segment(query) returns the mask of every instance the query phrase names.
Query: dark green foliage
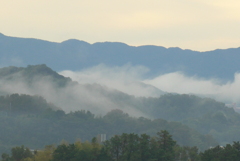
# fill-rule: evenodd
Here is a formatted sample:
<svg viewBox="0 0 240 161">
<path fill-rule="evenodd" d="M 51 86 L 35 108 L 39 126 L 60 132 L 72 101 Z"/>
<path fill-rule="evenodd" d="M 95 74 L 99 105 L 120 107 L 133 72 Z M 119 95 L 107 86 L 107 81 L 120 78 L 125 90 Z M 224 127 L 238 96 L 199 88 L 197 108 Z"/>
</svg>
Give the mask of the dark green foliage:
<svg viewBox="0 0 240 161">
<path fill-rule="evenodd" d="M 108 152 L 105 147 L 102 147 L 100 152 L 96 160 L 97 161 L 113 161 L 113 160 L 109 154 L 108 153 Z"/>
<path fill-rule="evenodd" d="M 63 139 L 73 142 L 80 137 L 83 140 L 89 140 L 100 133 L 107 134 L 108 137 L 116 134 L 127 133 L 145 133 L 152 136 L 156 134 L 159 131 L 165 129 L 174 135 L 174 139 L 178 141 L 180 145 L 191 146 L 197 145 L 202 150 L 217 144 L 213 138 L 202 135 L 193 130 L 188 127 L 176 122 L 168 122 L 162 119 L 152 120 L 141 117 L 139 118 L 132 118 L 127 114 L 120 110 L 114 110 L 110 112 L 103 117 L 96 117 L 91 112 L 82 110 L 81 111 L 71 112 L 67 114 L 60 110 L 52 110 L 52 105 L 47 103 L 42 97 L 15 94 L 8 96 L 0 97 L 2 101 L 2 106 L 0 106 L 2 110 L 2 114 L 0 117 L 0 127 L 2 130 L 0 137 L 2 147 L 0 147 L 0 152 L 6 152 L 13 146 L 23 144 L 34 149 L 42 148 L 47 144 L 59 143 Z M 11 113 L 9 108 L 7 115 L 4 106 L 7 106 L 10 99 L 12 100 Z M 143 145 L 147 143 L 143 141 L 150 139 L 143 136 L 141 136 Z M 149 155 L 146 150 L 146 154 L 142 153 L 143 154 L 142 158 Z"/>
<path fill-rule="evenodd" d="M 27 158 L 31 158 L 35 155 L 28 149 L 30 148 L 25 148 L 24 146 L 18 147 L 19 146 L 12 148 L 11 151 L 11 156 L 7 155 L 9 154 L 3 153 L 2 156 L 2 161 L 22 161 Z"/>
<path fill-rule="evenodd" d="M 141 107 L 143 112 L 148 114 L 156 118 L 160 118 L 172 121 L 180 122 L 202 133 L 203 134 L 210 135 L 217 139 L 217 141 L 223 144 L 232 142 L 234 140 L 240 140 L 239 134 L 240 130 L 240 114 L 236 112 L 231 108 L 226 107 L 224 103 L 218 102 L 212 99 L 208 98 L 203 98 L 192 95 L 182 94 L 169 94 L 161 96 L 160 98 L 142 98 L 141 100 L 143 105 Z M 183 131 L 183 129 L 179 129 L 179 131 Z M 175 137 L 174 133 L 172 133 Z"/>
<path fill-rule="evenodd" d="M 199 153 L 198 149 L 195 145 L 194 147 L 179 146 L 176 141 L 174 141 L 168 131 L 163 130 L 159 132 L 158 131 L 157 136 L 151 137 L 149 135 L 145 134 L 138 135 L 133 133 L 124 133 L 120 135 L 116 135 L 106 141 L 102 144 L 98 143 L 96 137 L 92 138 L 92 142 L 90 144 L 88 141 L 84 142 L 75 142 L 74 144 L 70 144 L 64 143 L 56 147 L 58 148 L 53 148 L 53 146 L 45 146 L 48 147 L 52 147 L 44 150 L 36 151 L 33 153 L 27 148 L 23 146 L 19 147 L 14 147 L 11 151 L 11 156 L 3 152 L 1 161 L 69 161 L 138 161 L 240 161 L 240 143 L 234 141 L 232 145 L 228 144 L 225 146 L 217 146 L 213 148 L 208 149 L 203 152 Z"/>
<path fill-rule="evenodd" d="M 12 148 L 11 153 L 13 161 L 20 161 L 26 158 L 30 158 L 34 156 L 33 155 L 31 151 L 27 148 L 26 148 L 23 146 L 19 147 Z"/>
<path fill-rule="evenodd" d="M 85 154 L 84 153 L 81 153 L 77 154 L 77 149 L 75 145 L 73 144 L 68 145 L 68 146 L 64 144 L 61 145 L 60 144 L 54 152 L 53 155 L 53 161 L 74 161 L 79 159 L 81 158 L 79 158 L 81 154 L 83 155 L 81 156 L 85 156 Z"/>
<path fill-rule="evenodd" d="M 25 114 L 34 114 L 38 115 L 44 112 L 49 109 L 55 110 L 58 109 L 55 105 L 48 103 L 47 102 L 43 97 L 39 96 L 32 96 L 24 94 L 12 94 L 10 95 L 4 96 L 0 96 L 0 114 L 5 115 Z"/>
<path fill-rule="evenodd" d="M 239 151 L 240 143 L 238 142 L 234 142 L 232 145 L 228 144 L 227 145 L 223 147 L 219 146 L 213 147 L 215 148 L 211 148 L 207 150 L 206 150 L 200 154 L 201 160 L 202 161 L 240 161 L 240 149 Z"/>
<path fill-rule="evenodd" d="M 198 148 L 196 146 L 192 147 L 182 146 L 184 147 L 182 147 L 178 145 L 177 144 L 174 148 L 175 155 L 175 159 L 173 160 L 180 161 L 200 161 L 200 158 Z"/>
<path fill-rule="evenodd" d="M 152 146 L 151 148 L 151 144 L 150 140 L 151 140 L 150 136 L 145 134 L 141 134 L 141 136 L 139 138 L 139 151 L 140 155 L 139 157 L 139 161 L 144 161 L 148 159 L 152 155 L 151 150 Z"/>
<path fill-rule="evenodd" d="M 99 144 L 96 143 L 94 137 L 91 144 L 88 145 L 91 147 L 88 151 L 84 150 L 84 147 L 78 146 L 74 144 L 64 145 L 66 144 L 59 145 L 53 154 L 53 161 L 75 160 L 94 161 L 176 161 L 174 160 L 180 161 L 184 161 L 183 152 L 186 152 L 185 156 L 185 160 L 191 159 L 191 161 L 198 161 L 198 149 L 195 147 L 183 147 L 177 146 L 175 141 L 174 141 L 169 133 L 165 130 L 158 133 L 158 137 L 151 137 L 146 134 L 139 135 L 132 133 L 128 134 L 124 133 L 120 135 L 116 135 L 107 141 L 99 148 Z M 176 156 L 178 152 L 176 149 L 181 149 L 181 155 Z"/>
<path fill-rule="evenodd" d="M 11 158 L 8 154 L 4 153 L 2 155 L 2 161 L 11 161 Z"/>
<path fill-rule="evenodd" d="M 174 159 L 174 149 L 173 149 L 176 144 L 176 143 L 172 138 L 172 136 L 167 132 L 169 131 L 163 130 L 162 131 L 157 133 L 158 136 L 156 140 L 157 142 L 159 151 L 158 152 L 157 159 L 160 161 L 173 161 Z"/>
</svg>

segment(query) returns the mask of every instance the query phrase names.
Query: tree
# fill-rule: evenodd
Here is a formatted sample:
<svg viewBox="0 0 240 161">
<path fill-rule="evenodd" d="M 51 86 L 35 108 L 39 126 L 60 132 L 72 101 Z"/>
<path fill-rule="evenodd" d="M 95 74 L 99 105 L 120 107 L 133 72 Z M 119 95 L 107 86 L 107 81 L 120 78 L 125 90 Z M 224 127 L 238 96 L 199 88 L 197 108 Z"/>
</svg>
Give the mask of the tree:
<svg viewBox="0 0 240 161">
<path fill-rule="evenodd" d="M 56 146 L 50 145 L 46 146 L 45 147 L 43 150 L 39 151 L 37 151 L 36 155 L 35 155 L 33 160 L 36 161 L 48 161 L 52 159 L 52 154 L 56 148 L 54 147 Z"/>
<path fill-rule="evenodd" d="M 210 149 L 203 151 L 205 152 L 200 153 L 200 155 L 201 161 L 220 161 L 221 156 L 220 155 L 224 149 L 222 148 L 224 147 L 222 147 L 218 145 L 219 146 L 213 147 L 215 148 L 210 148 Z"/>
<path fill-rule="evenodd" d="M 173 140 L 171 135 L 170 135 L 168 131 L 164 130 L 161 130 L 163 131 L 157 133 L 158 137 L 157 139 L 158 147 L 159 150 L 158 151 L 157 157 L 158 161 L 173 161 L 174 159 L 174 146 L 176 145 L 176 141 Z"/>
<path fill-rule="evenodd" d="M 117 135 L 115 135 L 115 136 L 105 142 L 104 145 L 107 149 L 108 150 L 111 157 L 112 158 L 117 161 L 119 161 L 120 157 L 120 156 L 122 153 L 122 144 L 121 137 Z"/>
<path fill-rule="evenodd" d="M 27 158 L 32 158 L 33 156 L 32 152 L 28 149 L 30 148 L 26 148 L 22 145 L 21 147 L 16 147 L 12 148 L 11 152 L 12 156 L 11 158 L 15 161 L 20 161 Z"/>
<path fill-rule="evenodd" d="M 11 161 L 11 159 L 9 155 L 5 153 L 3 153 L 2 156 L 2 161 Z"/>
<path fill-rule="evenodd" d="M 188 154 L 191 161 L 198 161 L 199 159 L 199 154 L 198 149 L 195 145 L 194 147 L 188 147 Z"/>
<path fill-rule="evenodd" d="M 132 161 L 136 160 L 139 160 L 139 144 L 138 139 L 139 141 L 139 136 L 136 134 L 131 133 L 131 134 L 126 135 L 127 137 L 127 146 L 125 146 L 125 148 L 123 150 L 124 153 L 122 154 L 124 159 L 121 160 L 124 160 L 129 161 L 134 160 Z"/>
<path fill-rule="evenodd" d="M 59 145 L 53 153 L 53 157 L 52 161 L 63 161 L 70 160 L 70 157 L 68 153 L 69 153 L 69 149 L 67 145 L 63 144 L 61 145 Z"/>
</svg>

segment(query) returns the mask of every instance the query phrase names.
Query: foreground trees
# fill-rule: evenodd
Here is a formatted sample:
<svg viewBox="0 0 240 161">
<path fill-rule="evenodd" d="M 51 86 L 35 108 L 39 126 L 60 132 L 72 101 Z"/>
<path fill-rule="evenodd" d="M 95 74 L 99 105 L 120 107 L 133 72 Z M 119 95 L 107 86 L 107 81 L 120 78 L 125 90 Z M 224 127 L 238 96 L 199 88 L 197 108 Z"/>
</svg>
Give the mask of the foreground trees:
<svg viewBox="0 0 240 161">
<path fill-rule="evenodd" d="M 33 153 L 31 152 L 29 148 L 26 148 L 23 146 L 19 147 L 16 147 L 12 148 L 11 152 L 11 156 L 7 155 L 9 154 L 3 153 L 2 156 L 2 161 L 21 161 L 29 159 L 27 158 L 31 158 L 33 157 Z"/>
<path fill-rule="evenodd" d="M 200 154 L 202 161 L 240 161 L 240 143 L 238 142 L 234 142 L 232 145 L 228 144 L 224 147 L 221 146 L 217 146 L 213 148 L 211 148 L 207 150 Z"/>
<path fill-rule="evenodd" d="M 51 145 L 47 146 L 43 150 L 31 152 L 29 149 L 24 147 L 24 146 L 12 148 L 11 155 L 6 154 L 2 154 L 2 161 L 240 161 L 240 143 L 235 141 L 232 145 L 228 144 L 225 147 L 221 146 L 217 146 L 204 151 L 204 152 L 199 153 L 197 147 L 181 147 L 173 140 L 171 135 L 165 130 L 157 133 L 157 137 L 151 137 L 145 134 L 139 135 L 131 133 L 129 134 L 124 133 L 121 135 L 116 135 L 102 144 L 98 143 L 96 138 L 93 138 L 91 142 L 84 142 L 78 141 L 72 144 L 68 144 L 66 141 L 56 147 Z"/>
<path fill-rule="evenodd" d="M 172 138 L 172 137 L 167 131 L 163 130 L 164 131 L 159 132 L 156 137 L 151 137 L 146 134 L 139 135 L 132 133 L 128 134 L 124 133 L 121 135 L 116 135 L 102 144 L 98 143 L 96 138 L 93 138 L 91 142 L 82 142 L 78 141 L 73 144 L 68 144 L 65 142 L 55 148 L 54 146 L 46 146 L 45 149 L 38 151 L 32 154 L 28 148 L 20 147 L 13 148 L 12 152 L 10 157 L 7 153 L 2 155 L 2 161 L 79 161 L 77 160 L 86 161 L 143 161 L 151 160 L 162 161 L 172 161 L 175 159 L 174 150 L 176 143 Z"/>
<path fill-rule="evenodd" d="M 152 138 L 146 134 L 142 134 L 141 136 L 132 133 L 128 134 L 124 133 L 121 135 L 116 135 L 109 140 L 107 140 L 103 145 L 97 144 L 95 137 L 90 144 L 89 142 L 82 143 L 78 142 L 74 144 L 64 145 L 66 144 L 59 145 L 54 152 L 52 161 L 80 160 L 89 161 L 137 161 L 135 160 L 144 161 L 150 160 L 165 161 L 174 161 L 175 157 L 174 152 L 174 147 L 176 146 L 176 142 L 172 138 L 172 137 L 166 130 L 159 132 L 157 137 Z"/>
</svg>

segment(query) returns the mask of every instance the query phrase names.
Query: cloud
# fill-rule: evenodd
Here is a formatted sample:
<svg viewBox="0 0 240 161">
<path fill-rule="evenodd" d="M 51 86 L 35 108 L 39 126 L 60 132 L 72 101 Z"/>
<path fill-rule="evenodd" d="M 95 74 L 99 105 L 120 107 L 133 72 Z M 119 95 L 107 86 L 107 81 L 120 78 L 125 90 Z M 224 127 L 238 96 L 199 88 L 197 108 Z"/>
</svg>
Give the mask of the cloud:
<svg viewBox="0 0 240 161">
<path fill-rule="evenodd" d="M 90 68 L 75 72 L 73 71 L 63 71 L 59 73 L 65 76 L 70 77 L 80 84 L 71 83 L 59 88 L 51 77 L 34 77 L 30 86 L 26 78 L 19 73 L 12 76 L 13 80 L 5 79 L 1 79 L 0 84 L 0 94 L 9 94 L 14 93 L 34 95 L 40 95 L 47 99 L 47 101 L 53 103 L 67 112 L 79 110 L 88 110 L 98 115 L 103 115 L 112 110 L 113 109 L 120 109 L 128 113 L 133 116 L 139 116 L 150 117 L 139 111 L 137 107 L 141 107 L 141 104 L 136 97 L 159 97 L 164 91 L 172 93 L 187 94 L 195 94 L 201 96 L 214 98 L 225 103 L 235 103 L 240 104 L 240 73 L 236 73 L 233 81 L 222 83 L 222 81 L 217 79 L 206 79 L 195 76 L 188 76 L 181 72 L 176 72 L 160 75 L 154 78 L 147 78 L 146 75 L 149 69 L 143 66 L 132 66 L 130 63 L 123 66 L 114 66 L 112 67 L 101 64 L 100 65 Z M 130 94 L 130 95 L 123 94 L 125 93 Z"/>
<path fill-rule="evenodd" d="M 151 96 L 156 97 L 160 96 L 163 92 L 154 87 L 150 85 L 147 85 L 142 82 L 144 75 L 150 70 L 146 67 L 142 66 L 133 66 L 129 64 L 119 67 L 117 66 L 113 67 L 109 67 L 103 64 L 94 67 L 79 71 L 75 72 L 67 70 L 59 72 L 59 74 L 66 76 L 64 77 L 69 77 L 75 81 L 76 81 L 82 84 L 88 84 L 97 83 L 108 87 L 114 89 L 116 89 L 125 93 L 136 96 L 140 96 L 149 97 Z"/>
<path fill-rule="evenodd" d="M 175 73 L 170 73 L 159 76 L 152 79 L 147 79 L 143 81 L 144 83 L 152 85 L 158 88 L 167 92 L 170 92 L 182 94 L 193 94 L 210 97 L 222 102 L 229 103 L 235 102 L 239 104 L 240 104 L 240 90 L 239 92 L 240 86 L 240 73 L 236 73 L 233 81 L 229 81 L 226 83 L 222 83 L 222 81 L 218 79 L 208 79 L 200 78 L 196 76 L 187 76 L 180 72 L 173 72 Z"/>
<path fill-rule="evenodd" d="M 175 73 L 170 73 L 158 76 L 158 77 L 151 79 L 147 79 L 143 81 L 147 84 L 150 84 L 158 88 L 168 92 L 179 93 L 181 94 L 186 93 L 205 94 L 216 94 L 217 84 L 216 86 L 217 82 L 216 80 L 207 80 L 199 78 L 196 76 L 189 77 L 180 72 L 173 72 Z"/>
<path fill-rule="evenodd" d="M 138 116 L 150 117 L 143 113 L 134 106 L 135 97 L 127 95 L 123 93 L 107 87 L 98 84 L 94 84 L 93 81 L 89 84 L 85 84 L 70 83 L 65 86 L 61 87 L 58 86 L 52 77 L 48 76 L 34 76 L 29 79 L 21 73 L 20 73 L 9 75 L 11 76 L 1 78 L 0 83 L 0 94 L 3 95 L 15 93 L 24 94 L 35 95 L 39 95 L 44 97 L 47 101 L 52 103 L 64 110 L 66 112 L 81 110 L 88 110 L 97 115 L 104 115 L 108 112 L 114 109 L 120 109 L 129 114 L 133 116 L 140 117 Z M 134 76 L 134 72 L 130 69 L 130 74 L 131 72 Z M 125 77 L 124 73 L 119 77 Z"/>
<path fill-rule="evenodd" d="M 210 79 L 201 78 L 196 75 L 194 76 L 188 76 L 181 72 L 176 72 L 164 74 L 153 78 L 146 78 L 146 73 L 150 70 L 143 66 L 132 66 L 130 64 L 120 67 L 111 67 L 104 65 L 100 65 L 90 68 L 76 72 L 70 71 L 63 71 L 59 73 L 65 76 L 70 77 L 74 80 L 82 84 L 89 83 L 97 83 L 108 87 L 112 89 L 116 89 L 125 93 L 136 96 L 153 97 L 159 97 L 162 93 L 161 91 L 172 93 L 187 94 L 193 94 L 205 97 L 210 97 L 222 102 L 229 103 L 235 102 L 240 104 L 240 90 L 240 73 L 236 73 L 233 81 L 229 81 L 224 83 L 222 80 L 214 78 Z"/>
</svg>

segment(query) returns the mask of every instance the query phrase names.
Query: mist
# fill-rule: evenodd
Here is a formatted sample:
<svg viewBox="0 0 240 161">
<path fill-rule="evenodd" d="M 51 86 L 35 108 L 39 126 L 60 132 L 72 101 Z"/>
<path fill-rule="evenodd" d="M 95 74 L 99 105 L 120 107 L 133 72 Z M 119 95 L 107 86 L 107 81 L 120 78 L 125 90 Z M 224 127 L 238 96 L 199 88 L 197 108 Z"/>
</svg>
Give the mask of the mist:
<svg viewBox="0 0 240 161">
<path fill-rule="evenodd" d="M 194 76 L 188 76 L 181 72 L 176 72 L 164 74 L 151 78 L 145 77 L 150 70 L 146 67 L 142 66 L 134 66 L 130 64 L 127 64 L 123 66 L 107 66 L 101 63 L 100 65 L 78 71 L 65 70 L 58 73 L 75 81 L 75 83 L 71 81 L 67 84 L 61 87 L 59 87 L 54 79 L 50 76 L 34 76 L 30 81 L 20 73 L 15 74 L 0 80 L 0 94 L 2 95 L 16 93 L 22 94 L 37 95 L 43 96 L 47 101 L 54 104 L 66 112 L 81 110 L 88 110 L 97 115 L 104 115 L 108 112 L 114 109 L 119 109 L 133 116 L 137 117 L 142 116 L 152 118 L 139 110 L 138 110 L 141 105 L 141 101 L 137 101 L 139 97 L 159 97 L 166 93 L 193 94 L 204 97 L 210 97 L 225 103 L 235 103 L 238 105 L 240 102 L 239 94 L 240 96 L 240 73 L 236 73 L 233 81 L 225 83 L 219 79 L 214 78 L 210 79 L 201 78 L 196 75 Z"/>
<path fill-rule="evenodd" d="M 70 82 L 66 85 L 62 87 L 57 86 L 55 81 L 50 76 L 46 76 L 42 77 L 38 76 L 33 77 L 30 83 L 21 73 L 16 73 L 18 74 L 11 75 L 11 79 L 1 79 L 0 84 L 0 94 L 3 95 L 16 93 L 20 94 L 37 95 L 42 96 L 49 102 L 54 104 L 66 112 L 81 110 L 88 110 L 98 116 L 102 116 L 114 109 L 119 109 L 126 113 L 136 117 L 142 116 L 146 117 L 150 117 L 141 112 L 131 105 L 131 99 L 135 100 L 135 97 L 129 97 L 122 99 L 118 99 L 126 94 L 119 91 L 97 84 L 81 84 Z"/>
<path fill-rule="evenodd" d="M 97 66 L 79 71 L 71 71 L 67 70 L 59 72 L 60 74 L 70 78 L 82 84 L 89 83 L 97 83 L 126 93 L 137 97 L 141 96 L 146 97 L 158 97 L 165 93 L 192 94 L 204 97 L 209 97 L 225 103 L 235 103 L 240 104 L 240 90 L 240 73 L 235 73 L 233 81 L 229 81 L 224 83 L 221 79 L 213 78 L 208 79 L 200 77 L 196 75 L 192 76 L 186 76 L 183 72 L 179 71 L 174 72 L 160 75 L 153 78 L 147 78 L 146 75 L 150 70 L 146 67 L 142 66 L 133 66 L 129 64 L 122 66 L 118 66 L 112 67 L 101 64 Z"/>
<path fill-rule="evenodd" d="M 116 89 L 125 93 L 136 96 L 137 97 L 158 97 L 163 94 L 164 94 L 164 92 L 150 84 L 143 83 L 143 79 L 145 75 L 150 70 L 146 67 L 142 66 L 132 66 L 131 64 L 127 64 L 123 66 L 118 66 L 110 67 L 103 64 L 100 64 L 100 65 L 79 71 L 75 71 L 65 70 L 58 73 L 66 77 L 70 77 L 72 80 L 76 81 L 81 84 L 90 84 L 95 83 L 103 85 L 113 89 Z"/>
</svg>

